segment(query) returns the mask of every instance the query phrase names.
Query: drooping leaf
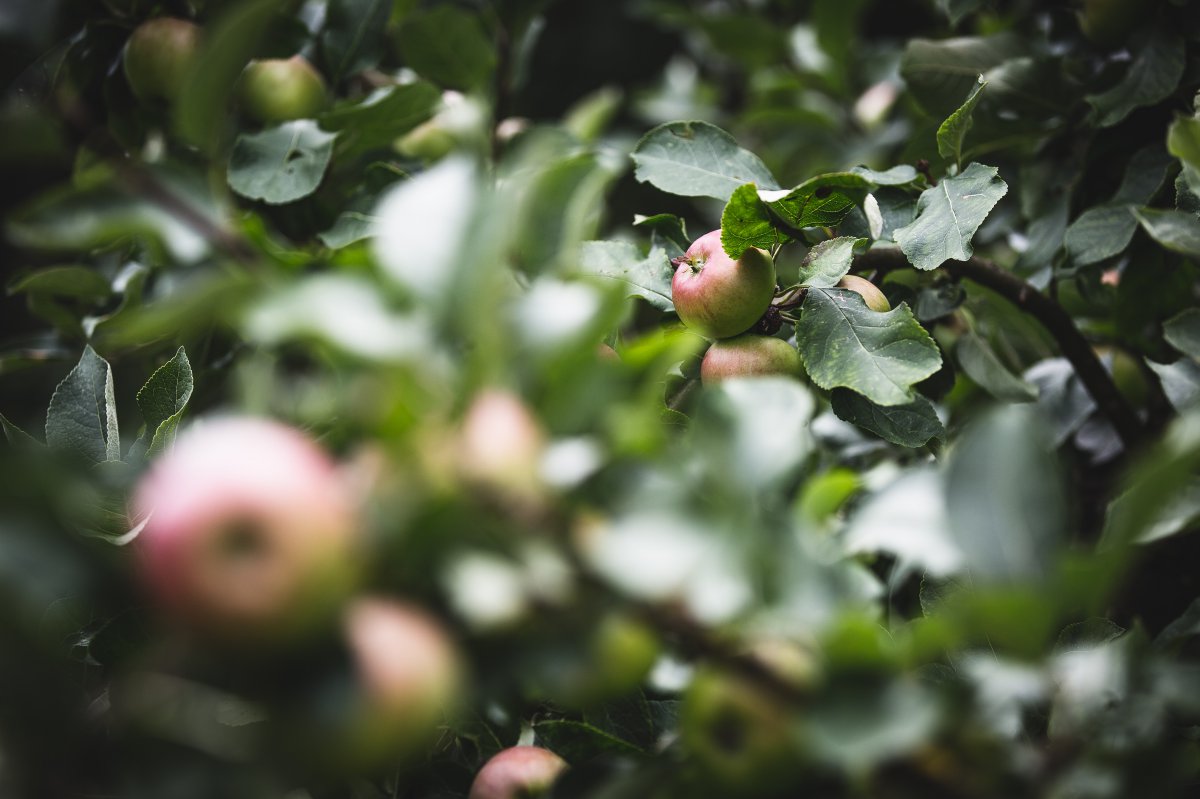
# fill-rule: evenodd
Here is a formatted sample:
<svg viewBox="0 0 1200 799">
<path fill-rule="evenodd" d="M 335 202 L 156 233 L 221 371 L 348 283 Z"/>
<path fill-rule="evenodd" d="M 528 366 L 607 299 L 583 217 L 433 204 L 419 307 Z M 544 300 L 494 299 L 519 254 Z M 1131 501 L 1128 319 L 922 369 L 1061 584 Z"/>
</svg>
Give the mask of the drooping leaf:
<svg viewBox="0 0 1200 799">
<path fill-rule="evenodd" d="M 971 240 L 992 209 L 1007 192 L 1007 184 L 1000 179 L 996 168 L 972 163 L 961 174 L 943 179 L 939 184 L 924 191 L 918 201 L 916 219 L 909 225 L 895 231 L 894 237 L 911 263 L 919 269 L 932 270 L 948 259 L 964 261 L 970 259 L 974 252 Z"/>
<path fill-rule="evenodd" d="M 799 283 L 806 286 L 827 288 L 835 286 L 850 270 L 856 250 L 861 250 L 868 242 L 866 238 L 840 237 L 820 242 L 812 247 L 805 257 L 799 269 Z"/>
<path fill-rule="evenodd" d="M 1086 97 L 1095 110 L 1099 127 L 1109 127 L 1122 121 L 1136 108 L 1153 105 L 1168 97 L 1178 84 L 1183 75 L 1185 64 L 1184 38 L 1178 31 L 1162 26 L 1154 26 L 1148 39 L 1137 53 L 1122 80 L 1106 92 Z"/>
<path fill-rule="evenodd" d="M 966 557 L 966 563 L 975 581 L 1021 582 L 1042 580 L 1052 574 L 1065 522 L 1065 502 L 1061 478 L 1054 455 L 1034 406 L 1009 404 L 978 420 L 958 441 L 946 474 L 946 506 L 952 534 Z"/>
<path fill-rule="evenodd" d="M 838 418 L 863 428 L 894 444 L 906 447 L 920 447 L 933 438 L 945 437 L 945 429 L 928 399 L 918 395 L 909 404 L 887 407 L 878 405 L 850 390 L 839 388 L 831 392 L 831 406 Z"/>
<path fill-rule="evenodd" d="M 674 269 L 663 250 L 653 247 L 648 255 L 643 257 L 632 243 L 613 241 L 590 241 L 584 243 L 580 261 L 581 269 L 584 273 L 622 282 L 628 285 L 628 296 L 642 298 L 661 311 L 670 311 L 674 307 L 671 298 L 671 285 Z"/>
<path fill-rule="evenodd" d="M 1200 220 L 1193 214 L 1176 210 L 1166 210 L 1146 208 L 1140 208 L 1133 211 L 1136 220 L 1147 233 L 1166 249 L 1192 257 L 1200 257 Z"/>
<path fill-rule="evenodd" d="M 721 217 L 722 247 L 731 258 L 739 259 L 747 249 L 754 248 L 769 250 L 787 238 L 774 225 L 765 204 L 759 199 L 756 186 L 752 184 L 747 184 L 737 189 L 726 204 Z"/>
<path fill-rule="evenodd" d="M 1031 402 L 1037 399 L 1038 393 L 1036 386 L 1013 374 L 984 340 L 974 333 L 967 333 L 959 338 L 956 347 L 956 354 L 962 371 L 995 398 L 1009 402 Z"/>
<path fill-rule="evenodd" d="M 1130 242 L 1137 227 L 1137 221 L 1129 205 L 1106 205 L 1090 208 L 1082 213 L 1065 231 L 1063 243 L 1074 264 L 1081 266 L 1101 261 L 1123 252 Z"/>
<path fill-rule="evenodd" d="M 193 391 L 193 377 L 190 363 L 182 346 L 176 354 L 153 373 L 137 394 L 137 402 L 145 423 L 148 442 L 147 455 L 152 456 L 166 449 L 173 442 L 175 431 Z"/>
<path fill-rule="evenodd" d="M 797 230 L 805 227 L 824 226 L 830 227 L 838 225 L 855 206 L 863 201 L 872 184 L 860 174 L 853 172 L 821 174 L 790 190 L 759 190 L 759 195 L 774 215 L 790 227 Z"/>
<path fill-rule="evenodd" d="M 639 141 L 633 153 L 636 178 L 642 182 L 648 182 L 665 192 L 686 196 L 704 196 L 727 201 L 740 186 L 752 182 L 762 189 L 776 189 L 779 185 L 758 156 L 738 146 L 734 138 L 718 127 L 705 122 L 668 122 L 651 130 Z"/>
<path fill-rule="evenodd" d="M 1200 359 L 1200 309 L 1190 308 L 1165 321 L 1163 327 L 1164 339 L 1179 351 L 1193 358 Z"/>
<path fill-rule="evenodd" d="M 415 11 L 405 18 L 398 32 L 398 45 L 405 62 L 420 75 L 446 87 L 461 90 L 480 89 L 494 71 L 496 49 L 489 32 L 485 29 L 480 16 L 452 5 L 442 4 L 426 10 Z"/>
<path fill-rule="evenodd" d="M 961 164 L 964 141 L 973 124 L 973 112 L 979 101 L 982 92 L 988 82 L 980 75 L 976 85 L 961 106 L 956 110 L 939 126 L 936 137 L 939 155 L 945 158 L 953 158 L 956 165 Z"/>
<path fill-rule="evenodd" d="M 46 422 L 46 444 L 53 449 L 77 453 L 95 462 L 120 460 L 120 445 L 112 373 L 109 364 L 87 345 L 79 362 L 55 390 L 49 405 Z"/>
<path fill-rule="evenodd" d="M 926 112 L 934 115 L 947 114 L 959 106 L 977 82 L 977 76 L 1005 62 L 1026 54 L 1027 46 L 1017 35 L 1002 34 L 985 38 L 965 37 L 938 40 L 914 39 L 908 42 L 901 60 L 900 72 L 916 100 Z"/>
<path fill-rule="evenodd" d="M 941 367 L 941 356 L 936 345 L 905 304 L 884 313 L 871 311 L 857 293 L 841 289 L 811 288 L 806 295 L 797 329 L 797 343 L 808 374 L 817 385 L 828 390 L 839 387 L 852 389 L 879 405 L 888 406 L 906 405 L 914 401 L 913 386 L 936 372 Z"/>
<path fill-rule="evenodd" d="M 284 204 L 303 198 L 314 192 L 320 184 L 331 158 L 336 134 L 323 132 L 313 120 L 296 120 L 253 134 L 241 134 L 236 141 L 231 154 L 227 177 L 230 187 L 240 195 L 272 204 Z"/>
</svg>

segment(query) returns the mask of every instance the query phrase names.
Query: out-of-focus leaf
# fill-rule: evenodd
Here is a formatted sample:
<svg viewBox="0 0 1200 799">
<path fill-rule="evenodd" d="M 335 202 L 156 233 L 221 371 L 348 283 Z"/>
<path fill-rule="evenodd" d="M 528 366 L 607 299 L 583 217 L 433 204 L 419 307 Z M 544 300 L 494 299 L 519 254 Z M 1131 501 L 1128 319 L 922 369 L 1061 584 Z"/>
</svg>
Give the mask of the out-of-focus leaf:
<svg viewBox="0 0 1200 799">
<path fill-rule="evenodd" d="M 807 286 L 826 288 L 836 286 L 839 280 L 849 272 L 856 250 L 860 250 L 868 244 L 868 239 L 851 237 L 840 237 L 816 243 L 806 255 L 799 269 L 799 283 Z"/>
<path fill-rule="evenodd" d="M 964 140 L 973 125 L 972 114 L 979 101 L 981 93 L 988 83 L 980 74 L 977 84 L 960 107 L 953 112 L 939 127 L 936 136 L 939 155 L 945 158 L 953 158 L 956 165 L 961 164 Z"/>
<path fill-rule="evenodd" d="M 1200 634 L 1200 598 L 1196 598 L 1179 617 L 1162 629 L 1155 641 L 1155 646 L 1161 648 L 1168 648 L 1178 643 L 1195 637 Z"/>
<path fill-rule="evenodd" d="M 58 386 L 51 399 L 47 413 L 46 426 L 46 444 L 54 449 L 76 453 L 96 462 L 121 460 L 120 445 L 112 373 L 109 364 L 87 345 L 80 361 Z"/>
<path fill-rule="evenodd" d="M 60 266 L 41 269 L 23 276 L 11 282 L 8 287 L 8 294 L 46 294 L 54 296 L 100 300 L 107 299 L 112 293 L 112 289 L 107 280 L 96 270 L 85 266 Z"/>
<path fill-rule="evenodd" d="M 894 444 L 906 447 L 921 447 L 932 438 L 945 436 L 945 430 L 932 405 L 926 398 L 917 395 L 913 402 L 903 405 L 886 407 L 878 405 L 853 391 L 839 388 L 831 392 L 831 405 L 834 412 L 839 418 L 863 428 Z"/>
<path fill-rule="evenodd" d="M 731 258 L 739 259 L 747 249 L 754 248 L 769 250 L 788 238 L 777 230 L 765 205 L 758 197 L 757 187 L 753 184 L 746 184 L 736 190 L 724 207 L 721 220 L 721 238 L 723 249 Z"/>
<path fill-rule="evenodd" d="M 214 151 L 219 143 L 227 117 L 227 107 L 236 82 L 248 61 L 255 55 L 260 42 L 276 15 L 285 5 L 284 0 L 249 0 L 227 5 L 225 13 L 207 26 L 200 50 L 184 80 L 174 111 L 176 127 L 183 137 L 208 152 Z"/>
<path fill-rule="evenodd" d="M 228 171 L 228 181 L 231 188 L 240 195 L 272 204 L 285 204 L 302 198 L 314 192 L 320 184 L 331 158 L 336 135 L 322 131 L 313 120 L 295 120 L 255 134 L 243 134 L 238 137 L 231 153 Z"/>
<path fill-rule="evenodd" d="M 325 72 L 333 84 L 339 83 L 344 77 L 374 64 L 382 52 L 385 27 L 392 10 L 393 3 L 388 0 L 335 0 L 327 4 L 325 21 L 319 37 L 321 60 Z"/>
<path fill-rule="evenodd" d="M 1134 216 L 1145 231 L 1161 245 L 1167 249 L 1192 257 L 1200 257 L 1200 220 L 1193 214 L 1181 211 L 1142 208 L 1133 210 Z"/>
<path fill-rule="evenodd" d="M 1181 312 L 1163 323 L 1163 337 L 1174 347 L 1183 354 L 1200 359 L 1200 309 L 1192 308 Z"/>
<path fill-rule="evenodd" d="M 979 9 L 983 4 L 983 0 L 935 0 L 938 10 L 948 19 L 952 26 L 956 26 L 967 16 Z"/>
<path fill-rule="evenodd" d="M 452 5 L 439 5 L 426 10 L 419 10 L 408 15 L 402 23 L 398 33 L 398 43 L 401 54 L 406 63 L 420 75 L 449 88 L 464 90 L 480 89 L 492 74 L 495 67 L 496 49 L 491 36 L 482 23 L 480 15 Z"/>
<path fill-rule="evenodd" d="M 652 249 L 657 248 L 665 251 L 669 260 L 684 254 L 691 244 L 692 240 L 687 233 L 684 219 L 672 214 L 659 214 L 650 216 L 635 216 L 634 226 L 650 231 Z"/>
<path fill-rule="evenodd" d="M 869 498 L 852 518 L 844 539 L 844 545 L 849 553 L 870 553 L 883 552 L 893 555 L 904 564 L 914 566 L 934 577 L 944 577 L 958 572 L 964 564 L 964 554 L 950 532 L 946 515 L 942 478 L 936 471 L 927 468 L 908 472 Z"/>
<path fill-rule="evenodd" d="M 1101 261 L 1121 253 L 1129 244 L 1137 227 L 1137 220 L 1129 205 L 1105 205 L 1087 209 L 1066 229 L 1063 242 L 1074 264 L 1085 265 Z"/>
<path fill-rule="evenodd" d="M 1193 478 L 1161 507 L 1155 509 L 1152 517 L 1141 522 L 1145 529 L 1137 538 L 1137 543 L 1147 543 L 1175 535 L 1193 526 L 1200 517 L 1200 478 Z M 1129 501 L 1125 494 L 1116 498 L 1111 504 L 1109 510 L 1110 515 L 1119 515 L 1125 513 L 1124 504 Z"/>
<path fill-rule="evenodd" d="M 610 755 L 626 755 L 643 753 L 642 749 L 636 745 L 599 728 L 583 722 L 566 719 L 548 719 L 535 724 L 534 729 L 538 742 L 568 760 L 583 761 L 605 754 Z"/>
<path fill-rule="evenodd" d="M 358 211 L 345 211 L 338 216 L 333 226 L 318 235 L 319 240 L 326 246 L 334 250 L 343 248 L 357 242 L 371 237 L 377 221 L 374 216 Z"/>
<path fill-rule="evenodd" d="M 963 372 L 994 397 L 1007 402 L 1031 402 L 1037 399 L 1038 394 L 1037 387 L 1013 374 L 983 339 L 972 332 L 960 337 L 956 346 L 956 355 Z"/>
<path fill-rule="evenodd" d="M 1184 37 L 1177 31 L 1164 26 L 1154 26 L 1149 38 L 1138 51 L 1121 81 L 1105 92 L 1086 97 L 1095 110 L 1099 127 L 1109 127 L 1122 121 L 1136 108 L 1156 104 L 1171 94 L 1183 76 L 1185 64 Z"/>
<path fill-rule="evenodd" d="M 978 75 L 1013 58 L 1024 54 L 1026 48 L 1018 36 L 1010 33 L 984 38 L 967 37 L 937 40 L 915 39 L 909 41 L 901 60 L 900 71 L 910 90 L 925 111 L 931 114 L 948 113 L 958 106 L 976 84 Z"/>
<path fill-rule="evenodd" d="M 424 80 L 407 84 L 377 89 L 362 100 L 351 103 L 341 103 L 320 115 L 319 122 L 323 130 L 337 132 L 339 151 L 353 154 L 389 146 L 398 138 L 431 117 L 440 102 L 440 92 L 432 85 Z"/>
<path fill-rule="evenodd" d="M 885 313 L 871 311 L 858 293 L 840 289 L 810 288 L 802 306 L 802 315 L 797 326 L 797 343 L 808 374 L 817 385 L 828 390 L 840 386 L 854 390 L 879 405 L 890 406 L 906 405 L 914 401 L 912 386 L 936 372 L 941 365 L 941 357 L 937 346 L 915 319 L 906 304 Z"/>
<path fill-rule="evenodd" d="M 905 679 L 896 680 L 833 691 L 823 691 L 806 715 L 806 728 L 818 756 L 855 774 L 864 774 L 879 763 L 918 749 L 935 733 L 941 713 L 937 701 L 921 683 Z"/>
<path fill-rule="evenodd" d="M 965 555 L 966 565 L 976 582 L 1038 582 L 1053 574 L 1065 520 L 1065 504 L 1060 472 L 1039 416 L 1032 406 L 1012 405 L 996 410 L 975 423 L 957 443 L 946 476 L 947 512 L 952 534 Z"/>
<path fill-rule="evenodd" d="M 759 196 L 767 205 L 773 214 L 790 227 L 797 230 L 806 227 L 823 226 L 830 227 L 838 225 L 855 206 L 864 199 L 871 186 L 870 182 L 856 171 L 819 175 L 790 190 L 759 190 Z"/>
<path fill-rule="evenodd" d="M 919 290 L 914 305 L 914 313 L 917 319 L 923 323 L 940 319 L 948 315 L 961 306 L 966 299 L 966 292 L 958 282 L 942 282 Z"/>
<path fill-rule="evenodd" d="M 727 201 L 740 186 L 753 182 L 761 189 L 777 189 L 778 183 L 757 155 L 739 147 L 733 137 L 721 129 L 706 122 L 668 122 L 651 130 L 639 141 L 633 153 L 636 178 L 666 192 L 686 196 L 702 196 Z"/>
<path fill-rule="evenodd" d="M 1055 358 L 1042 361 L 1029 368 L 1023 375 L 1023 379 L 1037 388 L 1037 403 L 1052 430 L 1052 440 L 1056 447 L 1067 440 L 1086 420 L 1096 408 L 1095 402 L 1076 374 L 1072 365 L 1064 358 Z"/>
<path fill-rule="evenodd" d="M 999 178 L 997 168 L 971 163 L 961 174 L 943 179 L 939 184 L 924 191 L 918 200 L 917 217 L 910 225 L 895 231 L 894 238 L 910 262 L 919 269 L 932 270 L 948 259 L 966 261 L 973 255 L 972 238 L 996 204 L 1007 193 L 1007 184 Z"/>
<path fill-rule="evenodd" d="M 628 285 L 628 296 L 642 298 L 661 311 L 672 311 L 671 285 L 674 269 L 662 249 L 652 248 L 648 256 L 642 257 L 636 246 L 630 242 L 610 241 L 590 241 L 584 243 L 580 259 L 580 266 L 583 273 L 621 282 Z"/>
<path fill-rule="evenodd" d="M 1155 372 L 1170 403 L 1178 412 L 1190 409 L 1200 401 L 1200 363 L 1190 358 L 1182 358 L 1170 364 L 1161 364 L 1154 362 L 1148 362 L 1149 367 Z"/>
<path fill-rule="evenodd" d="M 24 431 L 2 414 L 0 414 L 0 429 L 3 430 L 5 438 L 9 445 L 24 448 L 32 446 L 37 447 L 42 447 L 41 443 Z"/>
</svg>

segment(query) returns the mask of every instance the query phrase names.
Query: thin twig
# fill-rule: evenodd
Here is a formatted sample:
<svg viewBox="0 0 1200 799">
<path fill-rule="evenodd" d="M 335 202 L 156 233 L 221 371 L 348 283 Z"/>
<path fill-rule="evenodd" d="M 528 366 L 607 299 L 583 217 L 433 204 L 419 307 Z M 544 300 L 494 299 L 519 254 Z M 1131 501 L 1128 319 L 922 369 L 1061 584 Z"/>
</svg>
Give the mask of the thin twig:
<svg viewBox="0 0 1200 799">
<path fill-rule="evenodd" d="M 997 293 L 1038 321 L 1056 341 L 1063 355 L 1071 364 L 1101 412 L 1112 425 L 1127 451 L 1134 450 L 1143 440 L 1147 431 L 1118 389 L 1089 342 L 1076 326 L 1070 315 L 1057 303 L 1017 276 L 982 258 L 974 257 L 966 261 L 947 260 L 941 267 L 955 277 L 968 279 Z M 899 248 L 876 248 L 854 258 L 854 270 L 873 269 L 881 273 L 911 266 Z"/>
</svg>

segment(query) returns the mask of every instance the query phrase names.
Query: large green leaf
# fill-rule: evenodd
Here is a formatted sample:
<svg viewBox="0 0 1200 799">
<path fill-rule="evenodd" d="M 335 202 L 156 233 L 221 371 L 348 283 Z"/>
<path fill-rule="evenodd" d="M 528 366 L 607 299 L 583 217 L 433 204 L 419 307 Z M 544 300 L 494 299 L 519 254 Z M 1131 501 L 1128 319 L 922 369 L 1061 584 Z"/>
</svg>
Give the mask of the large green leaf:
<svg viewBox="0 0 1200 799">
<path fill-rule="evenodd" d="M 716 126 L 700 121 L 668 122 L 651 130 L 639 141 L 633 153 L 636 178 L 642 182 L 648 182 L 663 191 L 684 196 L 704 196 L 727 201 L 740 186 L 753 182 L 761 189 L 776 189 L 779 185 L 757 155 L 739 147 L 733 137 Z"/>
<path fill-rule="evenodd" d="M 841 419 L 863 428 L 894 444 L 906 447 L 921 447 L 931 439 L 944 437 L 945 430 L 932 405 L 927 399 L 917 394 L 911 403 L 894 406 L 881 406 L 848 389 L 838 388 L 831 393 L 831 406 L 834 413 Z"/>
<path fill-rule="evenodd" d="M 139 391 L 136 398 L 146 427 L 147 454 L 152 456 L 169 447 L 172 442 L 184 409 L 192 395 L 193 387 L 193 377 L 191 367 L 184 348 L 180 347 L 174 356 L 155 371 Z"/>
<path fill-rule="evenodd" d="M 481 16 L 452 5 L 444 4 L 413 13 L 406 17 L 398 32 L 398 45 L 405 62 L 420 75 L 449 88 L 471 90 L 482 88 L 493 73 L 496 57 L 492 37 L 481 22 Z"/>
<path fill-rule="evenodd" d="M 936 372 L 941 367 L 941 355 L 936 345 L 905 304 L 885 313 L 869 310 L 858 293 L 842 289 L 810 288 L 802 306 L 802 315 L 797 325 L 798 348 L 809 376 L 821 388 L 847 387 L 884 406 L 906 405 L 914 401 L 913 386 Z"/>
<path fill-rule="evenodd" d="M 51 448 L 76 453 L 96 462 L 120 460 L 120 446 L 112 372 L 109 364 L 88 345 L 77 365 L 57 387 L 50 401 L 46 422 L 46 442 Z"/>
<path fill-rule="evenodd" d="M 787 239 L 775 226 L 765 204 L 759 198 L 755 184 L 747 184 L 737 189 L 726 204 L 721 217 L 721 237 L 723 249 L 731 258 L 738 259 L 749 247 L 769 250 Z"/>
<path fill-rule="evenodd" d="M 911 263 L 919 269 L 932 270 L 948 259 L 966 261 L 973 256 L 972 238 L 992 209 L 1007 192 L 1007 184 L 1000 179 L 996 168 L 972 163 L 961 174 L 943 179 L 939 184 L 924 191 L 918 200 L 917 217 L 910 225 L 895 231 L 894 237 Z"/>
<path fill-rule="evenodd" d="M 1099 205 L 1084 211 L 1065 231 L 1063 243 L 1073 263 L 1077 265 L 1085 265 L 1101 261 L 1123 252 L 1130 242 L 1137 227 L 1137 221 L 1129 205 Z"/>
<path fill-rule="evenodd" d="M 339 152 L 356 153 L 388 146 L 397 138 L 431 117 L 440 101 L 440 92 L 431 84 L 425 81 L 417 81 L 413 83 L 378 89 L 360 101 L 339 104 L 322 114 L 319 119 L 322 129 L 339 133 Z"/>
<path fill-rule="evenodd" d="M 590 241 L 584 243 L 580 259 L 581 269 L 584 273 L 622 282 L 628 286 L 628 296 L 641 298 L 660 310 L 669 311 L 673 309 L 671 297 L 671 286 L 674 269 L 663 250 L 653 247 L 648 255 L 643 257 L 633 243 L 619 241 Z"/>
<path fill-rule="evenodd" d="M 981 74 L 977 83 L 961 106 L 957 109 L 939 126 L 936 136 L 939 155 L 945 158 L 953 158 L 956 165 L 961 164 L 964 141 L 973 124 L 973 111 L 979 102 L 982 90 L 988 85 Z"/>
<path fill-rule="evenodd" d="M 1121 81 L 1105 92 L 1088 96 L 1087 101 L 1095 108 L 1097 124 L 1102 127 L 1109 127 L 1122 121 L 1136 108 L 1158 104 L 1173 92 L 1183 75 L 1185 64 L 1184 38 L 1178 31 L 1155 25 L 1149 38 L 1137 53 Z"/>
<path fill-rule="evenodd" d="M 320 184 L 331 158 L 336 134 L 323 132 L 314 120 L 296 120 L 253 134 L 244 134 L 238 137 L 232 150 L 228 171 L 228 184 L 239 195 L 273 204 L 284 204 L 300 199 L 314 192 Z"/>
<path fill-rule="evenodd" d="M 871 182 L 858 172 L 842 172 L 820 175 L 810 179 L 790 190 L 759 190 L 759 197 L 764 200 L 773 214 L 793 229 L 818 226 L 832 227 L 838 225 L 855 206 L 862 201 L 872 186 Z"/>
<path fill-rule="evenodd" d="M 868 239 L 845 236 L 820 242 L 812 247 L 805 257 L 800 267 L 798 282 L 806 286 L 825 288 L 834 286 L 849 272 L 856 251 L 862 249 L 868 243 Z"/>
</svg>

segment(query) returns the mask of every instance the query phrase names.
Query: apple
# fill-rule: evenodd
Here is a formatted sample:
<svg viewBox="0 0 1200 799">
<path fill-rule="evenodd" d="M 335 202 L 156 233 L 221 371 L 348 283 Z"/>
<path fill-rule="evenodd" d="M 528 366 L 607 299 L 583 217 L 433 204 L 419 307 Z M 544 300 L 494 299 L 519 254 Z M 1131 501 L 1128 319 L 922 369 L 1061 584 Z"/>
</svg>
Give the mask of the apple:
<svg viewBox="0 0 1200 799">
<path fill-rule="evenodd" d="M 137 486 L 132 503 L 134 518 L 142 527 L 135 542 L 142 581 L 167 616 L 196 631 L 217 637 L 254 643 L 289 637 L 311 628 L 333 613 L 354 580 L 359 527 L 352 497 L 333 461 L 303 433 L 277 422 L 250 417 L 226 417 L 198 424 L 180 435 L 173 449 L 158 459 Z"/>
<path fill-rule="evenodd" d="M 458 459 L 461 473 L 467 481 L 484 488 L 515 497 L 535 498 L 542 489 L 540 466 L 546 443 L 546 435 L 538 421 L 520 398 L 505 389 L 485 389 L 474 398 L 463 419 L 459 435 Z"/>
<path fill-rule="evenodd" d="M 1083 0 L 1082 9 L 1077 14 L 1081 30 L 1086 38 L 1095 45 L 1108 49 L 1114 48 L 1122 43 L 1141 20 L 1151 15 L 1153 0 L 1146 2 L 1142 0 Z"/>
<path fill-rule="evenodd" d="M 701 667 L 696 672 L 684 696 L 680 724 L 681 741 L 700 768 L 715 795 L 736 795 L 750 785 L 768 792 L 784 784 L 796 773 L 798 757 L 791 720 L 787 708 L 746 679 L 711 667 Z"/>
<path fill-rule="evenodd" d="M 547 749 L 533 746 L 516 746 L 502 750 L 487 761 L 473 780 L 467 799 L 531 799 L 544 794 L 567 767 L 567 763 L 560 757 Z"/>
<path fill-rule="evenodd" d="M 286 59 L 268 59 L 251 62 L 246 68 L 241 78 L 239 89 L 243 109 L 251 116 L 265 123 L 283 122 L 298 119 L 311 118 L 325 106 L 327 95 L 326 84 L 320 74 L 304 56 L 296 55 Z"/>
<path fill-rule="evenodd" d="M 629 694 L 639 687 L 656 662 L 661 651 L 661 639 L 655 630 L 634 616 L 614 610 L 601 618 L 592 631 L 580 644 L 557 650 L 553 656 L 546 657 L 540 668 L 533 670 L 531 682 L 536 698 L 547 698 L 555 704 L 576 708 L 591 708 L 615 698 Z"/>
<path fill-rule="evenodd" d="M 770 305 L 774 296 L 776 279 L 774 263 L 769 253 L 757 248 L 750 248 L 735 262 L 722 248 L 720 229 L 704 234 L 693 243 L 682 257 L 675 259 L 676 269 L 672 282 L 672 299 L 679 318 L 688 327 L 708 339 L 725 339 L 747 331 L 759 320 Z"/>
<path fill-rule="evenodd" d="M 157 100 L 173 101 L 178 96 L 185 76 L 195 60 L 201 37 L 201 28 L 190 21 L 171 17 L 160 17 L 146 21 L 134 30 L 126 43 L 123 53 L 123 68 L 129 84 L 135 96 L 144 101 Z"/>
<path fill-rule="evenodd" d="M 735 338 L 717 341 L 710 346 L 701 363 L 701 380 L 703 385 L 711 385 L 728 378 L 761 375 L 777 375 L 799 376 L 802 369 L 801 359 L 796 348 L 781 339 L 750 333 Z"/>
<path fill-rule="evenodd" d="M 869 309 L 878 312 L 886 312 L 891 310 L 890 304 L 886 297 L 880 289 L 868 280 L 854 275 L 845 275 L 838 283 L 836 287 L 853 291 L 861 296 Z"/>
</svg>

